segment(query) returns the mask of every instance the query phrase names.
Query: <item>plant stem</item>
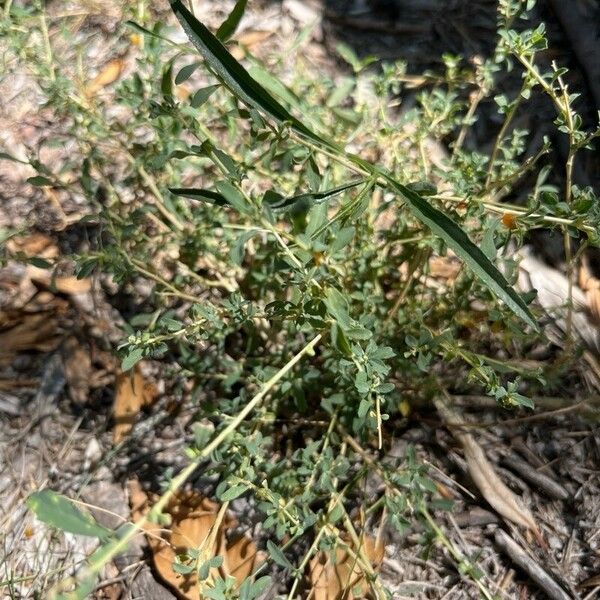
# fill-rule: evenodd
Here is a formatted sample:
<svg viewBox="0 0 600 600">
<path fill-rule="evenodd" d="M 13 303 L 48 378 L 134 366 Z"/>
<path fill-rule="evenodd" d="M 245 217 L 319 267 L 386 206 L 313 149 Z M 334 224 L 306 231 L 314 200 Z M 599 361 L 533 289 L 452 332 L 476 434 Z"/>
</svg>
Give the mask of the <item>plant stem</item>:
<svg viewBox="0 0 600 600">
<path fill-rule="evenodd" d="M 228 438 L 276 385 L 304 356 L 311 353 L 322 338 L 322 334 L 318 334 L 298 352 L 265 383 L 260 390 L 225 428 L 220 432 L 200 451 L 190 464 L 171 480 L 168 490 L 162 495 L 149 512 L 127 528 L 120 537 L 95 552 L 83 574 L 84 579 L 94 576 L 111 560 L 126 549 L 131 541 L 138 533 L 143 532 L 145 524 L 162 513 L 176 493 L 185 483 L 204 460 Z M 72 583 L 71 579 L 62 583 Z"/>
</svg>

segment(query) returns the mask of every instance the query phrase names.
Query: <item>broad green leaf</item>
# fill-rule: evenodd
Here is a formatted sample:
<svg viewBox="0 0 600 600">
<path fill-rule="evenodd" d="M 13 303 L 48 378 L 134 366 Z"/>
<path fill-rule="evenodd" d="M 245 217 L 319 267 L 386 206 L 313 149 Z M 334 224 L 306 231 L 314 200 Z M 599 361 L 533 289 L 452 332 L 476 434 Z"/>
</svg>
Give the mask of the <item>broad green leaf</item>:
<svg viewBox="0 0 600 600">
<path fill-rule="evenodd" d="M 222 494 L 220 495 L 219 499 L 224 502 L 232 500 L 240 496 L 248 490 L 247 486 L 243 484 L 238 484 L 228 489 Z"/>
<path fill-rule="evenodd" d="M 288 569 L 293 570 L 293 566 L 285 556 L 279 547 L 272 542 L 271 540 L 267 540 L 267 548 L 270 555 L 273 560 L 279 565 L 283 567 Z"/>
<path fill-rule="evenodd" d="M 35 176 L 33 176 L 26 179 L 27 183 L 28 183 L 35 186 L 51 186 L 54 184 L 51 180 L 46 177 L 39 175 Z"/>
<path fill-rule="evenodd" d="M 235 32 L 242 18 L 246 8 L 247 0 L 237 0 L 236 4 L 226 20 L 222 24 L 218 29 L 216 33 L 216 37 L 223 42 L 227 41 Z"/>
<path fill-rule="evenodd" d="M 216 184 L 217 189 L 231 206 L 241 213 L 247 213 L 250 207 L 238 189 L 230 183 L 226 181 L 221 181 Z"/>
<path fill-rule="evenodd" d="M 338 323 L 344 330 L 352 326 L 352 321 L 349 315 L 349 308 L 347 300 L 345 296 L 335 288 L 330 288 L 326 291 L 326 295 L 324 302 L 330 315 L 337 320 Z"/>
<path fill-rule="evenodd" d="M 171 61 L 164 70 L 161 80 L 161 91 L 164 98 L 171 98 L 173 95 L 173 62 Z"/>
<path fill-rule="evenodd" d="M 195 62 L 185 66 L 180 69 L 175 78 L 175 84 L 179 85 L 183 83 L 189 79 L 196 70 L 200 64 L 199 62 Z"/>
<path fill-rule="evenodd" d="M 231 248 L 230 253 L 231 260 L 237 265 L 241 265 L 243 261 L 244 257 L 246 243 L 254 236 L 258 234 L 259 232 L 255 230 L 251 230 L 242 233 L 238 237 L 236 241 Z"/>
<path fill-rule="evenodd" d="M 142 359 L 144 354 L 142 348 L 133 348 L 123 359 L 121 365 L 122 371 L 127 371 L 131 369 L 134 365 Z"/>
<path fill-rule="evenodd" d="M 106 540 L 111 537 L 112 531 L 98 524 L 91 515 L 83 513 L 67 498 L 48 489 L 32 493 L 27 500 L 27 505 L 35 514 L 38 519 L 50 525 L 63 531 L 75 534 L 99 538 L 101 540 Z"/>
</svg>

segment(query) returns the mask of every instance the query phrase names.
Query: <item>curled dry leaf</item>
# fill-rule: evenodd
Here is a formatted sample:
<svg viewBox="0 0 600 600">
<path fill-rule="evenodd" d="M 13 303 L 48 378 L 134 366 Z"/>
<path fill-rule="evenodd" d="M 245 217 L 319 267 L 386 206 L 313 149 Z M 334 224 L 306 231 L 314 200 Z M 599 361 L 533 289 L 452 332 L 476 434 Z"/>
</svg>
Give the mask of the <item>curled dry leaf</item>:
<svg viewBox="0 0 600 600">
<path fill-rule="evenodd" d="M 97 76 L 90 81 L 85 88 L 85 94 L 88 96 L 92 96 L 103 88 L 115 82 L 120 76 L 124 67 L 124 60 L 120 58 L 116 58 L 106 63 Z"/>
<path fill-rule="evenodd" d="M 181 600 L 197 600 L 202 597 L 196 573 L 184 574 L 177 573 L 172 569 L 176 556 L 185 554 L 190 550 L 200 550 L 204 561 L 219 555 L 224 559 L 221 567 L 212 569 L 209 577 L 234 577 L 239 585 L 251 575 L 259 555 L 253 541 L 246 536 L 238 536 L 229 542 L 226 537 L 226 532 L 238 524 L 228 513 L 219 518 L 219 505 L 193 491 L 176 492 L 165 512 L 171 517 L 170 529 L 163 529 L 158 525 L 149 522 L 144 526 L 148 539 L 156 572 L 164 582 L 169 585 Z M 137 481 L 129 481 L 129 487 L 132 516 L 136 520 L 142 516 L 150 509 L 152 501 L 143 491 Z"/>
<path fill-rule="evenodd" d="M 309 579 L 311 587 L 311 597 L 315 600 L 357 600 L 369 597 L 370 586 L 361 568 L 356 559 L 356 547 L 351 552 L 346 548 L 338 546 L 335 551 L 335 557 L 333 561 L 330 553 L 320 552 L 309 562 Z M 384 544 L 380 541 L 364 535 L 361 540 L 362 547 L 359 549 L 361 553 L 371 564 L 375 571 L 379 568 L 384 556 Z"/>
<path fill-rule="evenodd" d="M 114 444 L 120 443 L 126 436 L 132 428 L 138 414 L 144 407 L 153 403 L 156 397 L 157 392 L 155 386 L 151 383 L 146 382 L 141 372 L 139 364 L 131 372 L 121 373 L 117 376 L 115 388 L 115 393 L 113 405 L 113 416 L 114 420 L 113 437 Z"/>
</svg>

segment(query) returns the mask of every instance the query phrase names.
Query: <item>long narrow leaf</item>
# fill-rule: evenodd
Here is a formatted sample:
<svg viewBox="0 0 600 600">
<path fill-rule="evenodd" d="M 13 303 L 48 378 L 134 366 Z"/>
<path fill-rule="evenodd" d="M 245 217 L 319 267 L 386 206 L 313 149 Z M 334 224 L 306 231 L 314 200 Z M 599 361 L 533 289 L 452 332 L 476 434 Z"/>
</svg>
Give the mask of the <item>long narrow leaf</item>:
<svg viewBox="0 0 600 600">
<path fill-rule="evenodd" d="M 415 216 L 446 242 L 449 247 L 471 268 L 477 277 L 519 317 L 537 330 L 537 325 L 526 305 L 494 265 L 468 237 L 464 231 L 451 219 L 431 205 L 418 194 L 398 182 L 386 172 L 354 155 L 349 154 L 336 144 L 316 134 L 292 115 L 262 86 L 255 80 L 212 33 L 190 13 L 180 0 L 171 0 L 172 9 L 193 44 L 204 58 L 211 70 L 236 97 L 250 106 L 263 111 L 280 123 L 288 123 L 295 132 L 321 147 L 349 160 L 365 172 L 382 180 L 392 189 L 404 198 Z"/>
<path fill-rule="evenodd" d="M 228 204 L 228 202 L 222 194 L 209 190 L 201 188 L 169 188 L 170 192 L 175 195 L 220 206 L 224 206 Z"/>
<path fill-rule="evenodd" d="M 241 20 L 246 8 L 247 0 L 238 0 L 228 17 L 219 28 L 216 33 L 216 37 L 223 42 L 227 41 L 235 32 Z"/>
<path fill-rule="evenodd" d="M 363 178 L 331 189 L 319 192 L 310 192 L 288 197 L 281 198 L 269 203 L 270 208 L 276 210 L 281 210 L 286 209 L 299 202 L 307 200 L 315 203 L 319 203 L 329 199 L 365 182 Z"/>
<path fill-rule="evenodd" d="M 190 40 L 203 57 L 212 71 L 235 96 L 247 104 L 259 110 L 263 110 L 280 123 L 288 123 L 299 133 L 320 144 L 331 147 L 331 143 L 325 140 L 313 132 L 290 113 L 257 82 L 250 75 L 242 65 L 230 54 L 226 48 L 185 6 L 181 0 L 171 0 L 171 8 L 184 29 Z"/>
<path fill-rule="evenodd" d="M 388 175 L 383 174 L 388 185 L 404 198 L 414 215 L 436 235 L 442 239 L 467 265 L 481 281 L 517 315 L 530 325 L 537 330 L 538 326 L 525 303 L 500 272 L 478 247 L 468 237 L 462 228 L 446 215 L 428 203 L 420 196 Z"/>
</svg>

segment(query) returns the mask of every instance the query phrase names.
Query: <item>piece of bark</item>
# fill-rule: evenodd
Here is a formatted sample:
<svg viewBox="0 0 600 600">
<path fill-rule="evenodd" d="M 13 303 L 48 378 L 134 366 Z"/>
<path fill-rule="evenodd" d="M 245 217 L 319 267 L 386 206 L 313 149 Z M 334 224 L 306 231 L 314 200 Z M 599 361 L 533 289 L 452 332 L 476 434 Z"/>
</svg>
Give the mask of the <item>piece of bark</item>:
<svg viewBox="0 0 600 600">
<path fill-rule="evenodd" d="M 572 600 L 571 596 L 555 581 L 551 575 L 547 572 L 518 544 L 502 529 L 497 529 L 494 536 L 496 543 L 500 548 L 513 562 L 516 565 L 526 573 L 532 581 L 536 583 L 547 595 L 552 600 Z"/>
</svg>

